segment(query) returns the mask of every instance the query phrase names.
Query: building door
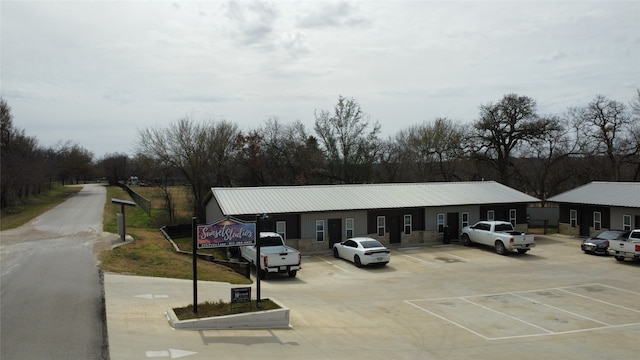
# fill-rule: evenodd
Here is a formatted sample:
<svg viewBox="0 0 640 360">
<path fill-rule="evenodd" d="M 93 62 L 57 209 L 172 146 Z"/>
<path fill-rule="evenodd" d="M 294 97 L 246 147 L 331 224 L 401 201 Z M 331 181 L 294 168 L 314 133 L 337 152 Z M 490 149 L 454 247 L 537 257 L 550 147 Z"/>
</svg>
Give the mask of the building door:
<svg viewBox="0 0 640 360">
<path fill-rule="evenodd" d="M 633 229 L 639 229 L 640 227 L 640 215 L 636 215 L 635 218 L 634 222 L 634 226 Z"/>
<path fill-rule="evenodd" d="M 402 217 L 400 216 L 391 215 L 387 217 L 389 220 L 389 232 L 390 240 L 389 238 L 390 243 L 400 243 L 401 241 L 401 232 Z"/>
<path fill-rule="evenodd" d="M 580 236 L 584 236 L 589 237 L 590 235 L 590 231 L 589 231 L 591 220 L 591 213 L 587 211 L 582 211 L 580 215 L 580 225 L 579 223 L 580 231 Z"/>
<path fill-rule="evenodd" d="M 459 213 L 455 212 L 456 213 L 447 213 L 447 220 L 446 225 L 448 228 L 449 236 L 449 240 L 457 240 L 459 237 L 460 228 L 459 227 L 460 222 L 459 219 Z"/>
<path fill-rule="evenodd" d="M 342 219 L 338 218 L 336 219 L 328 219 L 328 227 L 329 245 L 329 249 L 332 249 L 334 243 L 342 242 Z"/>
</svg>

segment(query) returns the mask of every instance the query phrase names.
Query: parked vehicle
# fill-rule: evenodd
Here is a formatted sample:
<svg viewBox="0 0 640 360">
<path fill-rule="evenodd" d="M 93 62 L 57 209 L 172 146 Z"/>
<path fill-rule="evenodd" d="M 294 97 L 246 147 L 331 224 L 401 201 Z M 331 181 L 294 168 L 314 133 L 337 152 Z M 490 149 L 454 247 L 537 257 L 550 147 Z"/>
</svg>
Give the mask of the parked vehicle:
<svg viewBox="0 0 640 360">
<path fill-rule="evenodd" d="M 289 277 L 296 277 L 297 271 L 301 269 L 301 253 L 297 250 L 286 245 L 284 240 L 278 233 L 270 232 L 261 232 L 258 240 L 260 243 L 260 253 L 259 270 L 257 265 L 257 270 L 261 271 L 261 277 L 266 278 L 269 273 L 287 273 Z M 242 258 L 254 265 L 256 265 L 256 258 L 257 247 L 252 245 L 250 246 L 244 246 L 240 247 L 240 253 Z"/>
<path fill-rule="evenodd" d="M 616 260 L 620 261 L 624 261 L 626 259 L 631 259 L 640 260 L 640 229 L 636 229 L 631 231 L 627 239 L 619 240 L 610 240 L 609 245 L 608 253 L 614 256 Z"/>
<path fill-rule="evenodd" d="M 534 239 L 534 235 L 529 235 L 515 230 L 510 222 L 498 221 L 481 221 L 471 226 L 464 227 L 461 231 L 461 243 L 465 246 L 469 246 L 473 243 L 476 243 L 495 247 L 495 251 L 499 254 L 504 255 L 508 254 L 511 250 L 517 250 L 520 254 L 524 254 L 535 246 Z"/>
<path fill-rule="evenodd" d="M 608 230 L 602 232 L 594 237 L 586 239 L 582 242 L 581 246 L 581 250 L 586 253 L 600 255 L 606 255 L 611 241 L 618 240 L 622 240 L 628 238 L 630 231 L 618 230 Z"/>
<path fill-rule="evenodd" d="M 335 258 L 342 258 L 346 260 L 351 261 L 358 267 L 365 265 L 376 264 L 386 265 L 390 260 L 391 254 L 390 250 L 383 245 L 378 241 L 372 238 L 366 237 L 358 237 L 354 238 L 350 238 L 342 242 L 333 244 L 333 253 Z"/>
</svg>

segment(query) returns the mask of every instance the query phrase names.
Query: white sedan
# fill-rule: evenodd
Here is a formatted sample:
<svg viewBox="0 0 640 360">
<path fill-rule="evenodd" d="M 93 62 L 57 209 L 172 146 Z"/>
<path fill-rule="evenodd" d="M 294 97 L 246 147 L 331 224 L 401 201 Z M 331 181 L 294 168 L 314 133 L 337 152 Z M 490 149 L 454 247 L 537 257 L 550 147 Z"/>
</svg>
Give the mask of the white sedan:
<svg viewBox="0 0 640 360">
<path fill-rule="evenodd" d="M 390 260 L 390 250 L 383 245 L 378 241 L 374 239 L 366 237 L 357 237 L 355 238 L 350 238 L 340 243 L 335 243 L 333 246 L 333 253 L 335 258 L 342 258 L 353 262 L 356 266 L 361 267 L 362 265 L 377 264 L 381 264 L 386 265 Z"/>
</svg>

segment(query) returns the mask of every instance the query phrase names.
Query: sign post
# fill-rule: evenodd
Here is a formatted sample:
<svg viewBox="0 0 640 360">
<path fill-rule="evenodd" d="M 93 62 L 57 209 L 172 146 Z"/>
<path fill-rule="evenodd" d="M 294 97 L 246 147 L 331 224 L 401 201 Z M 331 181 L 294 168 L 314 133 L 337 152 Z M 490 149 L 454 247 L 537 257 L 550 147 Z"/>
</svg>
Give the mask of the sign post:
<svg viewBox="0 0 640 360">
<path fill-rule="evenodd" d="M 125 210 L 125 206 L 135 207 L 136 203 L 132 201 L 125 200 L 113 198 L 111 199 L 112 203 L 121 205 L 121 217 L 118 217 L 119 222 L 118 223 L 118 228 L 121 238 L 122 242 L 126 240 L 126 225 Z M 119 227 L 122 226 L 122 228 Z M 121 220 L 121 225 L 120 223 Z"/>
<path fill-rule="evenodd" d="M 196 313 L 198 312 L 197 291 L 197 253 L 196 249 L 198 248 L 197 245 L 196 229 L 197 229 L 196 221 L 196 217 L 192 217 L 192 253 L 193 275 L 193 312 Z"/>
<path fill-rule="evenodd" d="M 197 313 L 197 249 L 238 246 L 254 245 L 256 242 L 256 223 L 246 223 L 236 219 L 226 218 L 210 224 L 202 225 L 196 225 L 196 217 L 192 217 L 193 258 L 193 277 L 194 313 Z"/>
</svg>

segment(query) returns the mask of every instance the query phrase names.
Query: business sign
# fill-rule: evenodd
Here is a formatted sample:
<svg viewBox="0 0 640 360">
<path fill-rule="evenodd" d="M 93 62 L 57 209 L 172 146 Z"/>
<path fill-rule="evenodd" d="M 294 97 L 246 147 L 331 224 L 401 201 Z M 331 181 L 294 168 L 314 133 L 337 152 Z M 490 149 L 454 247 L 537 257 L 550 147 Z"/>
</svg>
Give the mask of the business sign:
<svg viewBox="0 0 640 360">
<path fill-rule="evenodd" d="M 240 288 L 231 288 L 231 303 L 237 303 L 250 302 L 251 300 L 251 288 L 249 287 L 244 287 Z"/>
<path fill-rule="evenodd" d="M 256 233 L 256 223 L 246 223 L 236 219 L 227 218 L 211 224 L 197 226 L 197 249 L 224 247 L 255 245 Z"/>
</svg>

